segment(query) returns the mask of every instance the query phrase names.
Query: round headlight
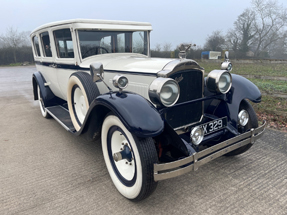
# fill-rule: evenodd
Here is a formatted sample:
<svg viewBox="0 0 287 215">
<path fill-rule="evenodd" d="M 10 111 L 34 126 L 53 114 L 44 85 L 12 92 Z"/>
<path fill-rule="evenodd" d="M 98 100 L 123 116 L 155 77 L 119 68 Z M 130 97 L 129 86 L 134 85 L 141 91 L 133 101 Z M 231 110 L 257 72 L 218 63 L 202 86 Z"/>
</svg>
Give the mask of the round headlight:
<svg viewBox="0 0 287 215">
<path fill-rule="evenodd" d="M 232 79 L 231 75 L 228 71 L 218 70 L 212 70 L 208 75 L 206 82 L 207 87 L 210 92 L 220 93 L 224 94 L 228 92 L 230 89 L 232 85 Z"/>
<path fill-rule="evenodd" d="M 218 84 L 218 89 L 219 87 L 220 92 L 224 94 L 225 93 L 230 89 L 231 85 L 231 77 L 230 73 L 226 73 L 228 72 L 224 73 L 220 76 Z"/>
<path fill-rule="evenodd" d="M 167 107 L 172 105 L 175 104 L 179 96 L 179 88 L 176 82 L 171 80 L 170 80 L 166 82 L 161 89 L 160 94 L 160 99 L 163 105 L 167 106 Z"/>
<path fill-rule="evenodd" d="M 128 85 L 128 80 L 125 76 L 121 75 L 116 75 L 113 79 L 113 83 L 114 87 L 121 89 L 125 89 Z"/>
<path fill-rule="evenodd" d="M 180 89 L 177 82 L 175 80 L 168 78 L 158 78 L 154 80 L 150 86 L 149 93 L 150 100 L 155 104 L 158 105 L 163 105 L 167 107 L 174 105 L 177 101 L 179 97 L 180 93 Z"/>
</svg>

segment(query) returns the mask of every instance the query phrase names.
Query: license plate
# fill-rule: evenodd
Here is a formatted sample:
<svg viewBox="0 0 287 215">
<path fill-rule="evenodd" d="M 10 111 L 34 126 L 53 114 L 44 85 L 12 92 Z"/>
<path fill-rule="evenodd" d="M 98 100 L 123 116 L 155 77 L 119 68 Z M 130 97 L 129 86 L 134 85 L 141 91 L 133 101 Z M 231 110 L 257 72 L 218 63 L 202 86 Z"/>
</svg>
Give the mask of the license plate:
<svg viewBox="0 0 287 215">
<path fill-rule="evenodd" d="M 200 126 L 202 127 L 204 131 L 204 135 L 205 135 L 215 132 L 224 128 L 227 126 L 227 117 L 222 118 L 218 119 L 217 119 L 210 122 L 206 123 Z"/>
</svg>

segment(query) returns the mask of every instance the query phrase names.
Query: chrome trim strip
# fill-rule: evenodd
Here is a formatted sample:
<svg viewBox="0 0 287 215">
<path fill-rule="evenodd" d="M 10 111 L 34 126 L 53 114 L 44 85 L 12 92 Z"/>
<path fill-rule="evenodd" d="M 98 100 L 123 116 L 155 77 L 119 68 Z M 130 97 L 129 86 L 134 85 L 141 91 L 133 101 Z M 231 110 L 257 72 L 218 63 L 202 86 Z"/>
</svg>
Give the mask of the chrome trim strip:
<svg viewBox="0 0 287 215">
<path fill-rule="evenodd" d="M 264 121 L 263 125 L 255 129 L 251 129 L 251 130 L 245 133 L 230 139 L 222 142 L 214 146 L 192 155 L 183 159 L 176 161 L 168 163 L 158 164 L 154 164 L 154 180 L 156 181 L 163 180 L 179 176 L 193 170 L 195 171 L 201 166 L 225 154 L 243 146 L 254 142 L 263 135 L 266 125 L 266 121 Z M 180 166 L 187 165 L 189 166 L 182 167 Z"/>
<path fill-rule="evenodd" d="M 54 119 L 68 131 L 72 131 L 64 124 L 50 111 L 46 108 L 45 109 Z M 56 106 L 51 106 L 54 107 Z"/>
</svg>

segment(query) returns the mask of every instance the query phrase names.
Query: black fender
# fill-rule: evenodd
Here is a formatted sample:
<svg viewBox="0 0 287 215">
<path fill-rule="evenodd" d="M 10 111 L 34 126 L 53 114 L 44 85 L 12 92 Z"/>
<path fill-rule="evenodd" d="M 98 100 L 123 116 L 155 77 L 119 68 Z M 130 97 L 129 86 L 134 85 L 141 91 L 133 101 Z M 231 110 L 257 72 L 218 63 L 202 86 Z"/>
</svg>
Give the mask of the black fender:
<svg viewBox="0 0 287 215">
<path fill-rule="evenodd" d="M 98 96 L 91 104 L 81 130 L 77 131 L 77 135 L 84 134 L 88 140 L 97 139 L 101 131 L 101 127 L 104 119 L 107 113 L 111 112 L 116 115 L 130 132 L 139 137 L 154 137 L 158 135 L 163 131 L 164 127 L 164 122 L 156 108 L 148 101 L 140 95 L 128 92 L 115 92 L 113 93 L 109 93 Z"/>
<path fill-rule="evenodd" d="M 229 119 L 230 120 L 233 127 L 237 128 L 238 116 L 239 106 L 243 99 L 247 99 L 255 103 L 257 103 L 261 102 L 261 93 L 257 86 L 253 83 L 247 79 L 239 75 L 232 74 L 232 86 L 230 90 L 226 95 L 225 98 L 213 100 L 209 102 L 207 102 L 207 107 L 205 107 L 206 110 L 211 109 L 215 110 L 211 113 L 221 117 L 225 115 L 228 115 Z M 208 92 L 207 88 L 205 86 L 205 96 L 209 96 L 213 94 Z"/>
<path fill-rule="evenodd" d="M 237 128 L 238 116 L 239 106 L 243 99 L 247 99 L 255 103 L 257 103 L 261 102 L 261 96 L 262 96 L 260 91 L 256 85 L 247 79 L 239 75 L 232 74 L 232 87 L 230 91 L 227 95 L 227 105 L 230 113 L 230 117 L 232 125 Z"/>
<path fill-rule="evenodd" d="M 38 84 L 40 89 L 41 94 L 45 107 L 47 107 L 51 106 L 55 104 L 57 104 L 55 95 L 53 93 L 49 87 L 44 85 L 46 82 L 45 78 L 44 78 L 40 72 L 34 72 L 32 78 L 33 92 L 34 96 L 34 100 L 38 100 L 37 87 Z"/>
</svg>

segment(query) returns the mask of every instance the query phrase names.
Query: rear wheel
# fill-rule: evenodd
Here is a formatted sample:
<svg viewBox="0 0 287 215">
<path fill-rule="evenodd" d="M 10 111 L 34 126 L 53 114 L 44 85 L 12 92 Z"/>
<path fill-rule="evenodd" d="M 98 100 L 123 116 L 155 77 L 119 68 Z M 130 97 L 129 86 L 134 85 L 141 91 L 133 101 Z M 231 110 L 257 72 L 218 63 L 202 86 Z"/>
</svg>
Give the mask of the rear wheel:
<svg viewBox="0 0 287 215">
<path fill-rule="evenodd" d="M 67 100 L 70 116 L 73 124 L 76 130 L 79 131 L 85 119 L 88 110 L 90 105 L 95 98 L 99 95 L 99 93 L 98 89 L 93 82 L 91 77 L 90 74 L 82 72 L 76 72 L 71 75 L 69 79 L 68 85 Z"/>
<path fill-rule="evenodd" d="M 122 123 L 119 118 L 113 115 L 108 115 L 105 119 L 102 128 L 102 148 L 105 161 L 108 171 L 113 182 L 118 191 L 125 197 L 133 201 L 139 201 L 148 197 L 156 188 L 157 184 L 154 180 L 153 173 L 153 165 L 158 162 L 157 152 L 152 138 L 139 138 L 130 133 Z"/>
<path fill-rule="evenodd" d="M 240 105 L 239 112 L 239 120 L 241 120 L 244 125 L 244 118 L 246 118 L 246 113 L 248 114 L 249 118 L 249 119 L 246 125 L 244 126 L 239 126 L 238 130 L 242 133 L 243 133 L 251 129 L 252 128 L 257 128 L 258 126 L 258 120 L 255 112 L 253 108 L 250 103 L 246 100 L 243 100 Z M 251 143 L 249 144 L 244 146 L 237 149 L 226 154 L 226 156 L 233 156 L 241 154 L 245 152 L 251 148 L 252 144 Z"/>
<path fill-rule="evenodd" d="M 44 102 L 42 98 L 40 89 L 39 84 L 37 87 L 38 99 L 41 113 L 44 118 L 51 118 L 50 114 L 49 114 L 45 108 Z"/>
</svg>

